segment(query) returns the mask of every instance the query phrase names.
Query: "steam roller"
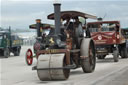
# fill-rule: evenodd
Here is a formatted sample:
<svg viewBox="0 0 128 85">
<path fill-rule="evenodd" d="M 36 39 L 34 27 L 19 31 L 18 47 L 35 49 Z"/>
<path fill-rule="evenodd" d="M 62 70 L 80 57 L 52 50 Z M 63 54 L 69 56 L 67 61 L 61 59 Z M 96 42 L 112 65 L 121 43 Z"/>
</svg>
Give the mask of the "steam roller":
<svg viewBox="0 0 128 85">
<path fill-rule="evenodd" d="M 95 45 L 92 39 L 86 34 L 88 33 L 89 35 L 89 32 L 85 33 L 87 30 L 86 31 L 84 26 L 83 28 L 80 22 L 76 23 L 75 21 L 79 21 L 77 17 L 81 17 L 86 20 L 86 19 L 90 18 L 92 19 L 96 19 L 96 16 L 91 15 L 84 13 L 76 11 L 62 11 L 61 13 L 60 8 L 61 4 L 59 3 L 55 3 L 54 6 L 54 13 L 48 15 L 47 18 L 55 21 L 55 26 L 54 28 L 44 29 L 45 27 L 45 25 L 41 23 L 41 20 L 39 19 L 36 20 L 36 23 L 32 28 L 37 30 L 37 35 L 36 42 L 34 45 L 34 50 L 35 56 L 37 60 L 37 64 L 32 69 L 37 71 L 37 74 L 39 78 L 41 81 L 60 80 L 65 80 L 69 78 L 70 73 L 70 69 L 76 69 L 80 67 L 82 67 L 84 73 L 90 73 L 94 71 L 95 69 L 96 60 L 95 51 Z M 62 25 L 61 20 L 68 20 L 66 19 L 70 19 L 67 25 L 67 26 Z M 27 57 L 30 57 L 25 59 L 31 59 L 32 62 L 33 57 L 34 57 L 31 51 L 28 51 L 30 55 L 27 55 Z M 31 63 L 31 61 L 29 65 L 33 64 Z M 43 33 L 42 31 L 43 29 Z"/>
<path fill-rule="evenodd" d="M 39 59 L 38 57 L 37 68 L 37 72 L 39 79 L 43 81 L 46 80 L 64 80 L 68 78 L 69 76 L 70 70 L 68 69 L 62 69 L 65 65 L 64 59 L 65 55 L 66 54 L 63 53 L 59 54 L 50 54 L 40 55 Z"/>
</svg>

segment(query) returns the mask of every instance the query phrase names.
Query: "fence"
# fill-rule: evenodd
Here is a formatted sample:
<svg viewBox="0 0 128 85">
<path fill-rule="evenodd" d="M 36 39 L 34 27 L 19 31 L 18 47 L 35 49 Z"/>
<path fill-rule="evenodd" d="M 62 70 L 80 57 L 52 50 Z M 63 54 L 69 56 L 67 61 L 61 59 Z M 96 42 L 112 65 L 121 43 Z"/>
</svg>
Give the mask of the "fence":
<svg viewBox="0 0 128 85">
<path fill-rule="evenodd" d="M 23 45 L 27 46 L 31 46 L 34 45 L 34 44 L 36 41 L 35 37 L 30 37 L 32 38 L 27 38 L 23 39 Z"/>
</svg>

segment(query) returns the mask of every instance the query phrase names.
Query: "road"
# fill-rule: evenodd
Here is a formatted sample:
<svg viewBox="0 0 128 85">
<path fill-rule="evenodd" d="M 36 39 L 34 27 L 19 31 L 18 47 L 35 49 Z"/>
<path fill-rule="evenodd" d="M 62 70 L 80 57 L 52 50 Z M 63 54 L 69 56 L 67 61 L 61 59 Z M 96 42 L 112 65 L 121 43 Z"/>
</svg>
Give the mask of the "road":
<svg viewBox="0 0 128 85">
<path fill-rule="evenodd" d="M 27 66 L 25 62 L 25 53 L 28 47 L 29 46 L 23 46 L 21 51 L 21 55 L 19 56 L 15 56 L 15 58 L 12 54 L 11 57 L 7 58 L 0 58 L 0 66 L 1 64 L 0 73 L 1 77 L 0 78 L 1 81 L 0 82 L 1 85 L 128 85 L 128 59 L 119 59 L 121 60 L 117 63 L 113 62 L 113 60 L 112 55 L 107 56 L 107 58 L 103 60 L 97 60 L 96 67 L 95 71 L 92 73 L 83 73 L 81 68 L 79 68 L 75 70 L 71 70 L 70 76 L 68 80 L 62 81 L 40 81 L 38 78 L 37 73 L 36 71 L 32 71 L 32 68 L 35 64 L 36 66 L 36 59 L 34 59 L 34 62 L 32 66 Z M 31 46 L 30 48 L 32 48 Z"/>
</svg>

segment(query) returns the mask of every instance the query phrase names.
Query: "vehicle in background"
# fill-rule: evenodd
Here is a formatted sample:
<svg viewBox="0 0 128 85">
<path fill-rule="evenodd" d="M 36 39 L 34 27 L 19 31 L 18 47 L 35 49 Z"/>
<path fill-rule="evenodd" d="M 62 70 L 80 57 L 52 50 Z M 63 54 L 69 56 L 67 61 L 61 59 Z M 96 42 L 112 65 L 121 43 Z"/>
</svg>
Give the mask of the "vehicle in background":
<svg viewBox="0 0 128 85">
<path fill-rule="evenodd" d="M 21 38 L 20 39 L 18 35 L 14 34 L 11 33 L 11 29 L 10 28 L 8 29 L 1 29 L 0 32 L 0 55 L 6 57 L 6 58 L 9 57 L 11 52 L 15 55 L 13 56 L 19 56 L 21 48 L 21 46 L 23 43 L 22 39 Z"/>
<path fill-rule="evenodd" d="M 128 28 L 122 28 L 121 31 L 122 34 L 125 38 L 126 44 L 126 48 L 125 52 L 126 54 L 124 55 L 128 55 Z"/>
<path fill-rule="evenodd" d="M 118 21 L 99 21 L 95 22 L 90 22 L 87 24 L 87 28 L 89 29 L 91 36 L 94 41 L 96 46 L 96 50 L 97 58 L 100 59 L 104 59 L 106 56 L 107 55 L 110 53 L 112 53 L 114 58 L 114 62 L 118 62 L 119 55 L 121 55 L 122 58 L 127 58 L 128 56 L 128 54 L 126 48 L 127 44 L 126 46 L 126 40 L 124 36 L 122 35 L 120 27 L 120 22 Z"/>
</svg>

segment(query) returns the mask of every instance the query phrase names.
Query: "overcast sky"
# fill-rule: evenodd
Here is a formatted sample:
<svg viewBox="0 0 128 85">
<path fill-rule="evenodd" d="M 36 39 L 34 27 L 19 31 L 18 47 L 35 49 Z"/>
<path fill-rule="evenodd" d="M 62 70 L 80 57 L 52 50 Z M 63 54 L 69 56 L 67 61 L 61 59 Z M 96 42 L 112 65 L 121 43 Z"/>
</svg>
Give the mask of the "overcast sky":
<svg viewBox="0 0 128 85">
<path fill-rule="evenodd" d="M 10 26 L 15 29 L 17 28 L 22 29 L 28 29 L 28 26 L 31 24 L 35 23 L 35 19 L 42 19 L 42 22 L 51 23 L 53 23 L 53 21 L 49 20 L 47 20 L 47 15 L 51 13 L 53 13 L 53 2 L 56 0 L 1 0 L 1 10 L 0 8 L 1 14 L 1 19 L 0 26 L 7 28 L 9 26 Z M 104 20 L 118 20 L 121 22 L 121 26 L 124 27 L 128 27 L 128 1 L 126 0 L 91 0 L 61 0 L 60 2 L 62 3 L 61 8 L 61 10 L 75 10 L 83 12 L 90 14 L 95 15 L 99 17 L 103 17 L 105 16 Z"/>
</svg>

